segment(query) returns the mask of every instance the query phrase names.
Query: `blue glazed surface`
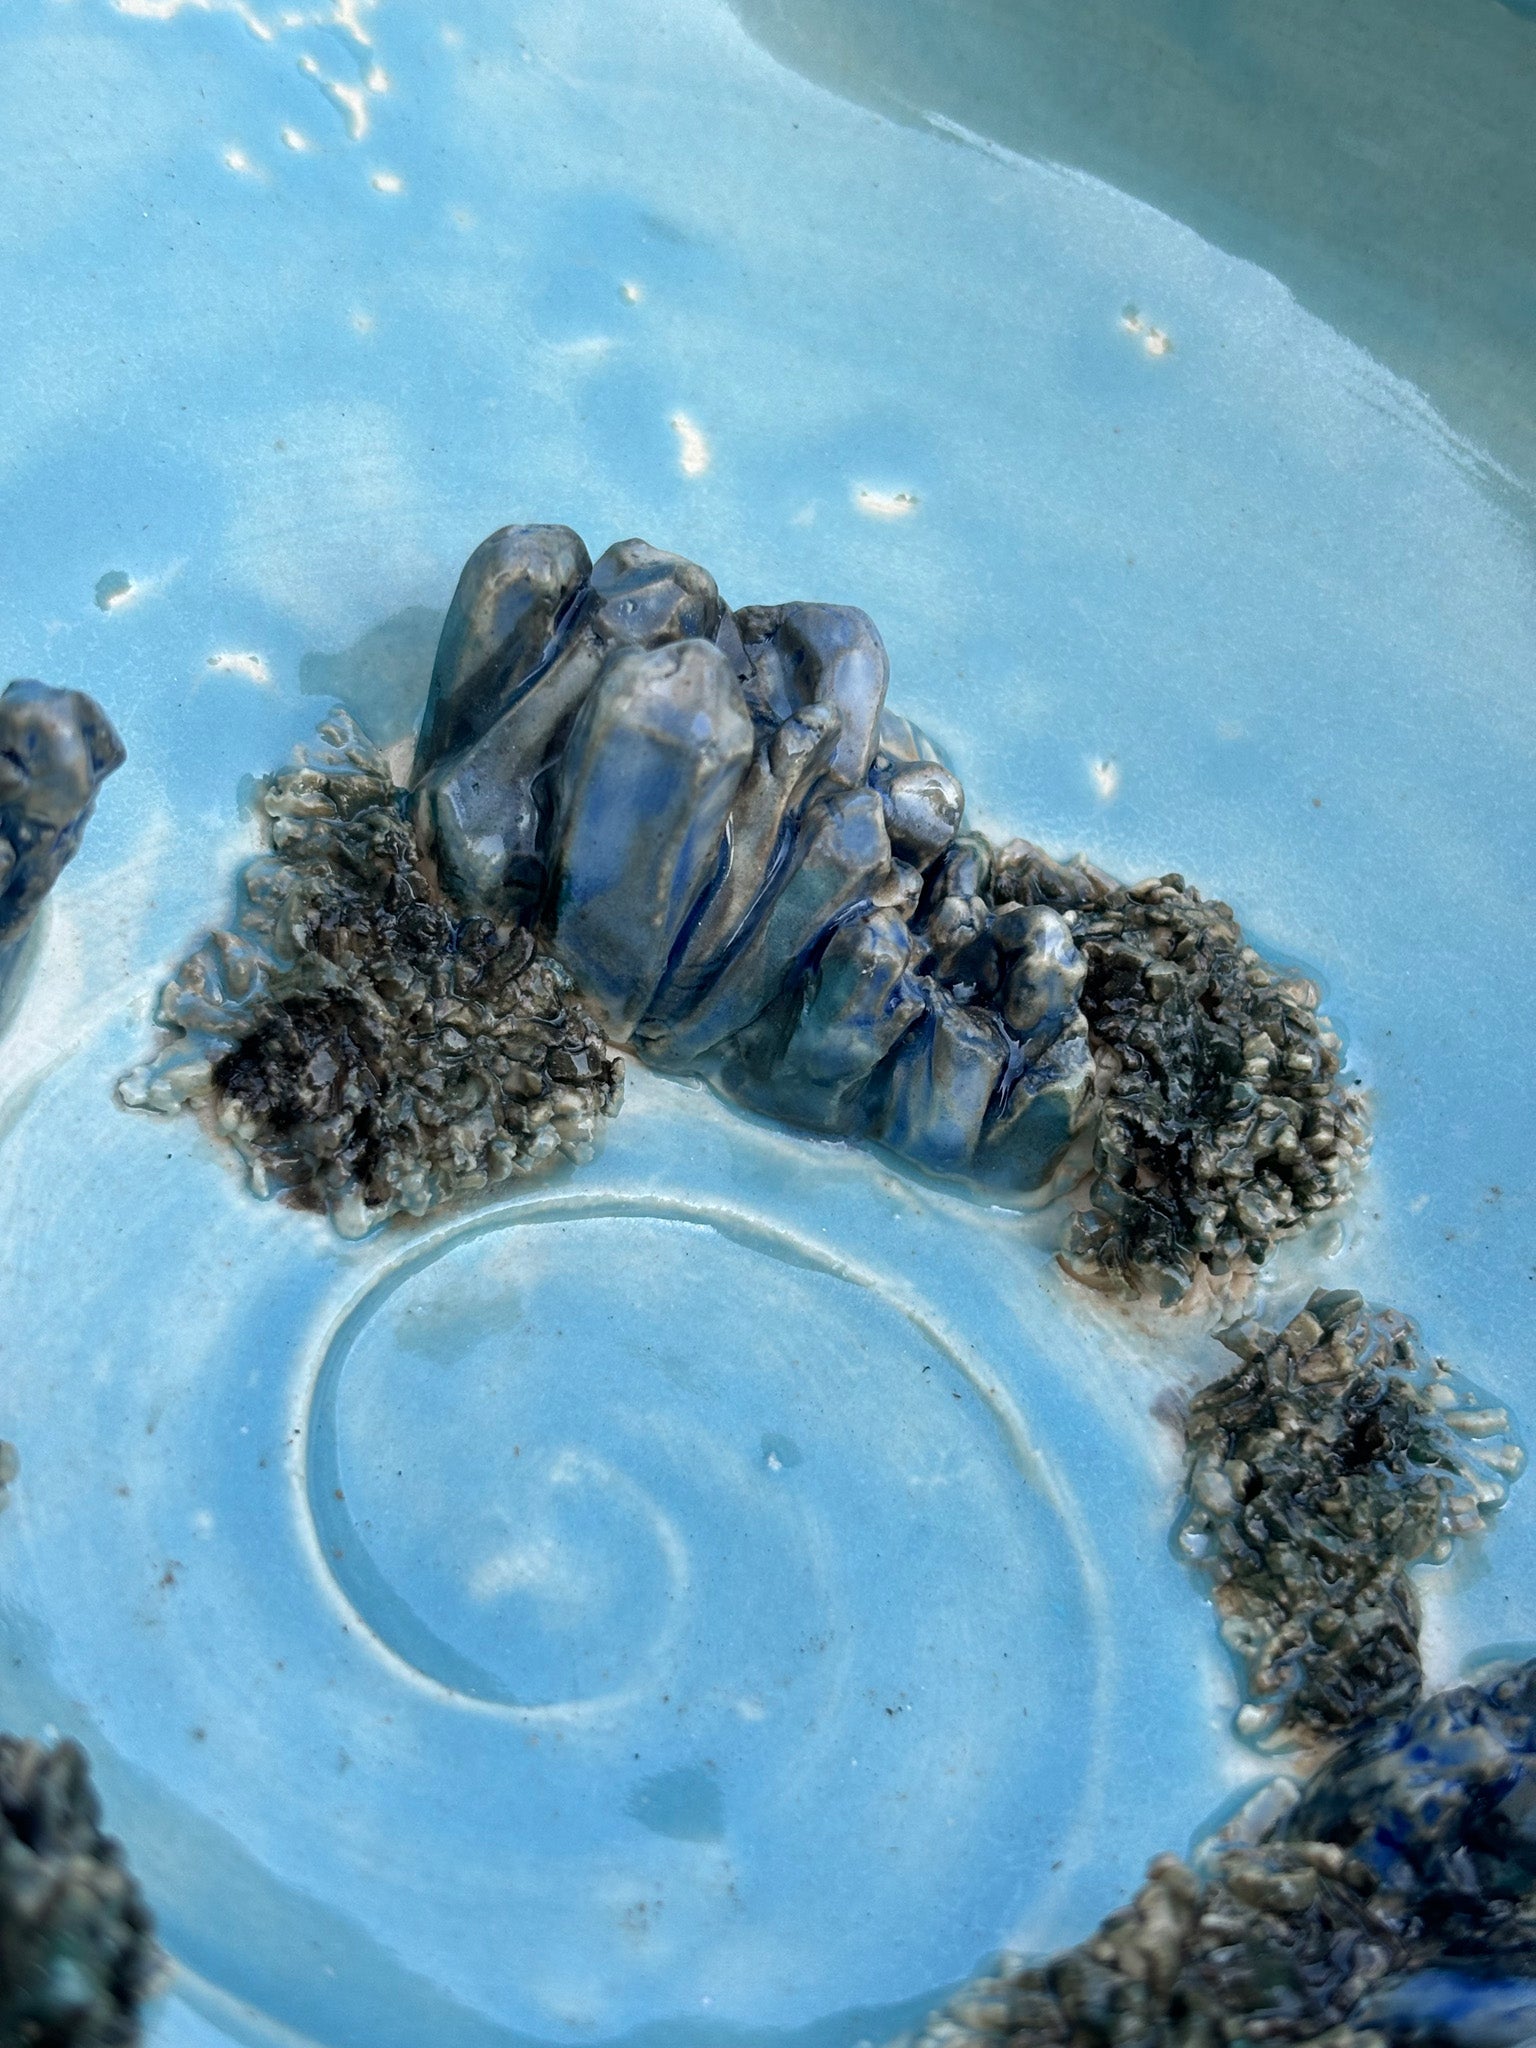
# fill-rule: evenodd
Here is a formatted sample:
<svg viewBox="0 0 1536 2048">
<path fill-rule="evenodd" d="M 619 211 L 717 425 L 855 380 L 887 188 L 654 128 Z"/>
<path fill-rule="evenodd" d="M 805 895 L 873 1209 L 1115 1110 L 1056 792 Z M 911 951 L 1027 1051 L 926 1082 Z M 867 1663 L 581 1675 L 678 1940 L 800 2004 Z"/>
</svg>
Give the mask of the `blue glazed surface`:
<svg viewBox="0 0 1536 2048">
<path fill-rule="evenodd" d="M 891 701 L 944 747 L 979 820 L 1130 874 L 1173 866 L 1234 904 L 1259 943 L 1317 975 L 1377 1106 L 1374 1166 L 1341 1236 L 1287 1255 L 1272 1298 L 1344 1283 L 1419 1317 L 1428 1341 L 1526 1420 L 1532 1261 L 1527 1055 L 1532 794 L 1530 484 L 1519 442 L 1462 404 L 1473 358 L 1412 329 L 1425 397 L 1357 345 L 1386 346 L 1271 251 L 1180 205 L 1223 246 L 1084 173 L 1029 158 L 973 95 L 894 121 L 779 64 L 717 0 L 295 11 L 35 2 L 0 20 L 0 302 L 15 308 L 0 399 L 0 669 L 97 694 L 130 750 L 47 914 L 0 1059 L 0 1429 L 23 1459 L 1 1535 L 5 1726 L 80 1735 L 182 1970 L 153 2024 L 156 2048 L 255 2043 L 880 2037 L 1001 1944 L 1072 1940 L 1264 1765 L 1229 1736 L 1235 1689 L 1197 1587 L 1167 1549 L 1178 1461 L 1153 1399 L 1209 1362 L 1189 1328 L 1134 1331 L 1062 1281 L 1029 1226 L 642 1074 L 595 1167 L 428 1230 L 341 1245 L 319 1220 L 256 1204 L 199 1129 L 123 1116 L 110 1086 L 148 1045 L 153 995 L 255 848 L 239 782 L 279 761 L 338 696 L 387 744 L 410 732 L 462 558 L 508 518 L 645 536 L 709 564 L 733 604 L 796 595 L 863 606 L 891 649 Z M 1536 1640 L 1536 1499 L 1519 1487 L 1483 1553 L 1426 1580 L 1431 1684 L 1487 1646 Z M 1536 26 L 1489 1 L 1488 49 L 1526 52 Z M 1322 259 L 1360 231 L 1331 217 L 1316 233 Z"/>
</svg>

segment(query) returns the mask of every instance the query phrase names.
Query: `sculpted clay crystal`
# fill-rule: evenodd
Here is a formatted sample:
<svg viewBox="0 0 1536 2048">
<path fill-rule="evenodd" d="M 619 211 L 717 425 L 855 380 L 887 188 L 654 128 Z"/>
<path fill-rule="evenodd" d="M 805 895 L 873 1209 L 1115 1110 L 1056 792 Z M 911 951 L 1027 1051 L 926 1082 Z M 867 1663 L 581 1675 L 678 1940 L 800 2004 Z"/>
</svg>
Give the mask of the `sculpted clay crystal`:
<svg viewBox="0 0 1536 2048">
<path fill-rule="evenodd" d="M 420 1029 L 412 973 L 461 1002 L 477 933 L 495 932 L 493 978 L 569 976 L 571 1014 L 662 1071 L 699 1075 L 740 1105 L 819 1134 L 875 1142 L 913 1166 L 1017 1201 L 1047 1194 L 1093 1167 L 1063 1253 L 1068 1270 L 1089 1284 L 1176 1301 L 1204 1281 L 1242 1288 L 1277 1241 L 1343 1199 L 1367 1134 L 1312 985 L 1264 966 L 1231 914 L 1173 876 L 1127 889 L 1082 861 L 1058 862 L 1024 839 L 997 848 L 964 827 L 965 791 L 927 738 L 885 704 L 890 664 L 875 624 L 858 608 L 818 601 L 730 608 L 706 569 L 634 538 L 596 559 L 567 526 L 501 528 L 469 556 L 445 621 L 405 792 L 352 730 L 308 783 L 274 780 L 267 796 L 278 866 L 252 869 L 236 930 L 205 947 L 167 992 L 163 1021 L 209 1043 L 172 1044 L 123 1094 L 141 1107 L 218 1098 L 220 1123 L 264 1178 L 354 1229 L 473 1190 L 558 1149 L 579 1154 L 618 1098 L 599 1051 L 585 1050 L 578 1086 L 596 1090 L 565 1137 L 528 1139 L 493 1066 Z M 325 976 L 316 950 L 367 872 L 373 905 Z M 468 1122 L 437 1091 L 440 1084 L 476 1097 Z M 369 824 L 340 797 L 363 775 Z"/>
</svg>

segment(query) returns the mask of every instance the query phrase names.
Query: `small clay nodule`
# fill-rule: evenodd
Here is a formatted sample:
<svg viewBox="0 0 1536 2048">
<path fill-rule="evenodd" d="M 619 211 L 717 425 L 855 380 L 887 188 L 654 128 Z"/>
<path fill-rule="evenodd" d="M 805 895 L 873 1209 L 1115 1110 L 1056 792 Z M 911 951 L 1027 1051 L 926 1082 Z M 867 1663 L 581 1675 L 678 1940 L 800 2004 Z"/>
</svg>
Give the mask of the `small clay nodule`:
<svg viewBox="0 0 1536 2048">
<path fill-rule="evenodd" d="M 116 1841 L 100 1832 L 100 1812 L 84 1752 L 71 1740 L 46 1748 L 37 1742 L 0 1734 L 0 2041 L 22 2048 L 130 2048 L 140 2039 L 139 2008 L 155 1987 L 162 1966 L 149 1911 Z"/>
<path fill-rule="evenodd" d="M 46 895 L 78 850 L 102 783 L 126 760 L 125 748 L 105 712 L 89 695 L 24 679 L 10 682 L 0 694 L 0 994 L 18 957 L 20 945 Z"/>
</svg>

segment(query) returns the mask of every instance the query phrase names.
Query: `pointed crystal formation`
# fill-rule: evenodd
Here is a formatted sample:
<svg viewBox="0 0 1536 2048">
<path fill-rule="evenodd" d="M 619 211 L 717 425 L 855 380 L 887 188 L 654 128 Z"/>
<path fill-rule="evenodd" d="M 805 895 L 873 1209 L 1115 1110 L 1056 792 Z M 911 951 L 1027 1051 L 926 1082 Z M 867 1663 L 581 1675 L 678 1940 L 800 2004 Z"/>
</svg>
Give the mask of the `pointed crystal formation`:
<svg viewBox="0 0 1536 2048">
<path fill-rule="evenodd" d="M 478 740 L 542 658 L 561 611 L 593 571 L 585 543 L 568 527 L 556 525 L 513 526 L 494 532 L 474 550 L 463 569 L 441 633 L 429 693 L 418 736 L 412 780 L 417 782 L 434 762 Z"/>
<path fill-rule="evenodd" d="M 761 1112 L 818 1130 L 851 1134 L 863 1125 L 859 1098 L 872 1071 L 924 1011 L 923 995 L 908 973 L 912 945 L 905 918 L 895 909 L 874 909 L 835 928 L 810 976 L 735 1040 L 721 1071 L 721 1085 L 734 1099 Z"/>
<path fill-rule="evenodd" d="M 968 834 L 956 839 L 927 875 L 922 904 L 914 924 L 914 937 L 922 970 L 933 976 L 961 1004 L 990 1001 L 996 994 L 1002 972 L 999 951 L 991 929 L 992 915 L 987 896 L 990 851 L 977 835 Z"/>
<path fill-rule="evenodd" d="M 569 740 L 560 776 L 553 911 L 554 946 L 615 1039 L 625 1039 L 650 1002 L 687 915 L 718 865 L 722 828 L 752 756 L 752 727 L 737 679 L 722 651 L 704 639 L 689 639 L 654 649 L 625 648 L 611 654 Z"/>
<path fill-rule="evenodd" d="M 758 679 L 753 701 L 754 714 L 776 724 L 811 703 L 834 705 L 840 718 L 839 739 L 826 768 L 828 779 L 849 789 L 863 785 L 874 760 L 889 673 L 888 657 L 879 633 L 866 614 L 854 607 L 809 603 L 794 603 L 775 607 L 749 607 L 736 615 Z"/>
<path fill-rule="evenodd" d="M 812 704 L 783 723 L 767 737 L 760 737 L 754 758 L 727 819 L 725 869 L 693 927 L 650 1012 L 658 1026 L 679 1019 L 697 1002 L 724 960 L 750 929 L 754 914 L 789 854 L 798 814 L 837 741 L 841 725 L 834 707 Z"/>
<path fill-rule="evenodd" d="M 1015 1056 L 988 1113 L 971 1167 L 977 1178 L 1025 1194 L 1043 1186 L 1052 1176 L 1075 1137 L 1085 1127 L 1094 1107 L 1094 1067 L 1085 1024 L 1077 1013 L 1036 1060 Z"/>
<path fill-rule="evenodd" d="M 1008 1042 L 993 1014 L 953 1001 L 941 988 L 929 983 L 926 1013 L 896 1048 L 876 1079 L 884 1097 L 872 1119 L 871 1133 L 899 1153 L 931 1171 L 954 1174 L 967 1171 L 976 1152 L 986 1114 L 1008 1063 Z"/>
<path fill-rule="evenodd" d="M 836 793 L 809 806 L 782 881 L 760 908 L 750 933 L 741 940 L 695 1008 L 670 1026 L 648 1018 L 637 1036 L 643 1052 L 669 1066 L 687 1066 L 760 1015 L 786 985 L 799 982 L 821 937 L 890 874 L 890 852 L 878 795 L 866 788 Z"/>
<path fill-rule="evenodd" d="M 729 607 L 722 606 L 719 624 L 714 635 L 715 642 L 730 663 L 734 674 L 745 690 L 752 680 L 752 664 L 746 652 L 736 617 Z"/>
<path fill-rule="evenodd" d="M 712 638 L 720 625 L 721 606 L 714 580 L 697 565 L 632 539 L 609 548 L 594 566 L 585 590 L 569 606 L 541 663 L 526 676 L 480 739 L 430 769 L 417 789 L 417 831 L 434 847 L 443 878 L 461 903 L 490 914 L 532 916 L 546 883 L 545 839 L 549 805 L 547 772 L 611 650 L 622 646 L 652 648 L 687 638 Z"/>
</svg>

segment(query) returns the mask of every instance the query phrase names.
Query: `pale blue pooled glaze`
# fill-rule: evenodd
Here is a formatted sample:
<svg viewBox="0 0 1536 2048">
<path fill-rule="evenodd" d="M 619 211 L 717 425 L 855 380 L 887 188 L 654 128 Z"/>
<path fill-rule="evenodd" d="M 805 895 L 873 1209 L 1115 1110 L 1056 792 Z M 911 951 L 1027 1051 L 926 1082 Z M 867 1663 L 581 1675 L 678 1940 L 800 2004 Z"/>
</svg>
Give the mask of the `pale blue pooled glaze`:
<svg viewBox="0 0 1536 2048">
<path fill-rule="evenodd" d="M 718 0 L 331 7 L 24 0 L 0 18 L 0 495 L 0 670 L 97 695 L 129 749 L 47 911 L 0 1055 L 0 1430 L 22 1457 L 0 1538 L 0 1725 L 80 1735 L 180 1970 L 151 2027 L 155 2048 L 799 2040 L 835 2047 L 891 2033 L 1001 1944 L 1074 1940 L 1266 1763 L 1230 1737 L 1235 1688 L 1198 1587 L 1169 1551 L 1177 1441 L 1149 1412 L 1160 1390 L 1215 1363 L 1188 1324 L 1132 1329 L 1056 1273 L 1046 1231 L 640 1071 L 597 1164 L 472 1213 L 346 1245 L 321 1220 L 258 1204 L 199 1127 L 124 1115 L 111 1083 L 148 1049 L 157 987 L 224 906 L 255 833 L 236 795 L 342 698 L 388 744 L 409 735 L 462 560 L 504 521 L 564 521 L 597 543 L 633 532 L 709 566 L 732 605 L 796 598 L 861 606 L 891 652 L 890 704 L 932 736 L 965 785 L 974 821 L 1131 874 L 1175 868 L 1236 907 L 1259 944 L 1317 974 L 1376 1105 L 1375 1161 L 1341 1235 L 1286 1253 L 1270 1301 L 1341 1283 L 1395 1306 L 1529 1428 L 1533 787 L 1531 488 L 1518 435 L 1475 448 L 1474 350 L 1442 379 L 1456 426 L 1262 271 L 1093 177 L 1014 154 L 979 98 L 892 121 L 783 67 Z M 1536 1494 L 1518 1486 L 1484 1549 L 1426 1582 L 1431 1683 L 1489 1645 L 1536 1641 Z M 1489 0 L 1491 62 L 1512 74 L 1536 23 Z M 1471 145 L 1443 173 L 1470 221 L 1480 205 Z M 917 13 L 891 21 L 891 62 L 922 47 Z M 1343 212 L 1316 228 L 1329 264 L 1357 231 Z"/>
</svg>

